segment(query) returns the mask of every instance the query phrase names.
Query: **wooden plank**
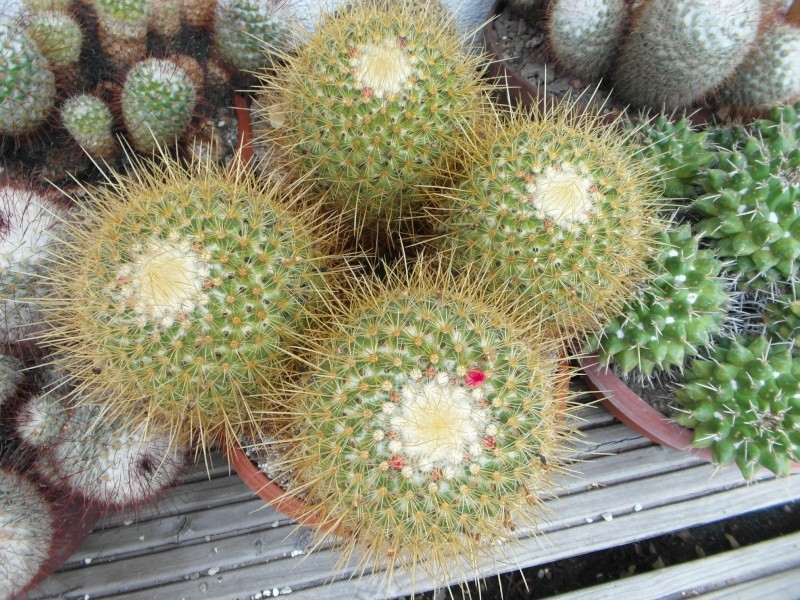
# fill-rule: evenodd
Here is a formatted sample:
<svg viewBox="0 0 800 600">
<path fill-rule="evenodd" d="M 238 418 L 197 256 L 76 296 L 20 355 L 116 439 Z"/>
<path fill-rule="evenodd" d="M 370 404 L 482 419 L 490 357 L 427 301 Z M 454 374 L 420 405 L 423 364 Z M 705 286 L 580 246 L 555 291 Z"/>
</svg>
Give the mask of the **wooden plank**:
<svg viewBox="0 0 800 600">
<path fill-rule="evenodd" d="M 798 600 L 800 596 L 800 567 L 781 573 L 702 595 L 700 600 L 752 600 L 757 598 L 763 600 Z"/>
<path fill-rule="evenodd" d="M 710 595 L 722 598 L 731 598 L 731 591 L 742 584 L 744 590 L 759 590 L 759 594 L 747 597 L 768 598 L 762 591 L 761 584 L 765 578 L 776 575 L 781 586 L 787 580 L 786 572 L 800 575 L 800 532 L 796 532 L 751 545 L 728 551 L 705 558 L 584 589 L 553 597 L 553 600 L 593 600 L 607 598 L 635 598 L 639 600 L 650 600 L 687 598 L 717 592 Z M 794 580 L 794 600 L 800 595 L 800 577 Z"/>
</svg>

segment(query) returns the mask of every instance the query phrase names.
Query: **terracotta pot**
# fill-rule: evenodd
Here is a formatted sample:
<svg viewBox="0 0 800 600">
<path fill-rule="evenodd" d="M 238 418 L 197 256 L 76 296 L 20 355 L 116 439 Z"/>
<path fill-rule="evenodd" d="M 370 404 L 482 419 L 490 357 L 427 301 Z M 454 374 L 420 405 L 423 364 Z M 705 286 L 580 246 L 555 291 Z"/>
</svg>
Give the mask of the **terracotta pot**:
<svg viewBox="0 0 800 600">
<path fill-rule="evenodd" d="M 651 406 L 636 394 L 610 369 L 600 366 L 597 356 L 589 355 L 578 359 L 588 386 L 608 411 L 620 421 L 638 433 L 663 446 L 689 453 L 708 462 L 714 462 L 709 448 L 699 449 L 691 447 L 693 436 L 693 431 L 672 421 Z M 800 463 L 793 463 L 792 473 L 800 473 Z"/>
<path fill-rule="evenodd" d="M 245 98 L 240 93 L 234 93 L 233 98 L 233 107 L 237 119 L 238 129 L 237 144 L 236 148 L 240 153 L 240 159 L 245 166 L 253 160 L 254 154 L 254 150 L 252 145 L 253 133 L 249 107 Z"/>
</svg>

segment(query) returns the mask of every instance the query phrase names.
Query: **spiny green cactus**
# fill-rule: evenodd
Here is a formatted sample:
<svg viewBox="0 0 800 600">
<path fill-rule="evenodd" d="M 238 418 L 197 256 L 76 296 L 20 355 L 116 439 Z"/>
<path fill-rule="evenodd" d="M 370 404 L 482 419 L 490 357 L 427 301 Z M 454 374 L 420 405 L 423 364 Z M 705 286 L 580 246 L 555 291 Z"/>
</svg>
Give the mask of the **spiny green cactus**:
<svg viewBox="0 0 800 600">
<path fill-rule="evenodd" d="M 800 461 L 800 359 L 792 357 L 791 344 L 774 344 L 762 336 L 719 341 L 712 350 L 708 359 L 694 361 L 685 374 L 685 386 L 676 392 L 676 399 L 687 412 L 677 419 L 683 424 L 694 428 L 693 446 L 710 449 L 715 461 L 721 464 L 735 462 L 747 480 L 752 479 L 762 466 L 779 475 L 789 475 L 792 461 Z"/>
<path fill-rule="evenodd" d="M 45 282 L 50 269 L 51 253 L 63 230 L 63 224 L 69 217 L 69 211 L 51 195 L 43 194 L 22 185 L 2 185 L 0 189 L 0 287 L 0 341 L 7 343 L 23 340 L 40 330 L 43 318 L 36 301 L 47 291 Z"/>
<path fill-rule="evenodd" d="M 45 562 L 49 554 L 57 524 L 54 519 L 52 507 L 34 483 L 15 472 L 0 466 L 0 529 L 2 533 L 0 545 L 0 598 L 13 598 L 31 582 Z"/>
<path fill-rule="evenodd" d="M 47 298 L 43 299 L 46 321 L 54 328 L 43 334 L 49 343 L 64 353 L 58 361 L 67 373 L 77 377 L 89 397 L 102 399 L 111 415 L 124 414 L 133 419 L 154 418 L 167 421 L 181 443 L 196 435 L 207 445 L 224 430 L 233 436 L 251 420 L 251 412 L 262 400 L 252 395 L 257 383 L 284 370 L 300 325 L 299 311 L 312 297 L 326 259 L 317 253 L 325 239 L 310 212 L 294 213 L 285 206 L 301 188 L 276 176 L 256 181 L 242 170 L 233 173 L 217 165 L 200 163 L 184 167 L 164 153 L 152 162 L 137 162 L 134 175 L 120 175 L 108 185 L 90 192 L 83 218 L 65 231 L 70 242 L 54 254 L 54 266 Z"/>
<path fill-rule="evenodd" d="M 217 4 L 214 26 L 214 44 L 225 61 L 238 71 L 251 72 L 268 67 L 274 53 L 283 53 L 289 48 L 292 24 L 290 3 L 276 3 L 271 0 L 220 0 Z"/>
<path fill-rule="evenodd" d="M 91 155 L 100 158 L 106 158 L 112 156 L 116 151 L 116 144 L 112 133 L 113 117 L 109 106 L 99 98 L 86 94 L 80 94 L 71 97 L 65 101 L 61 109 L 61 119 L 65 128 L 83 149 Z"/>
<path fill-rule="evenodd" d="M 44 123 L 54 105 L 56 97 L 55 78 L 49 67 L 45 58 L 25 32 L 21 24 L 8 16 L 0 16 L 0 135 L 14 136 L 30 132 Z"/>
<path fill-rule="evenodd" d="M 578 114 L 565 102 L 542 113 L 538 108 L 517 111 L 509 118 L 498 118 L 467 153 L 464 180 L 459 190 L 450 193 L 441 230 L 444 250 L 451 252 L 454 269 L 470 268 L 488 275 L 491 286 L 508 294 L 524 296 L 554 327 L 577 334 L 595 331 L 617 313 L 649 275 L 647 264 L 657 252 L 657 233 L 665 226 L 659 215 L 658 195 L 652 167 L 638 156 L 638 150 L 626 136 L 591 113 Z"/>
<path fill-rule="evenodd" d="M 613 74 L 615 92 L 627 102 L 670 110 L 690 105 L 712 92 L 733 75 L 743 56 L 756 40 L 762 13 L 762 0 L 648 0 L 635 12 L 629 35 L 623 41 Z"/>
<path fill-rule="evenodd" d="M 273 78 L 263 77 L 264 90 L 275 100 L 283 115 L 283 126 L 256 140 L 256 144 L 275 144 L 300 173 L 310 173 L 318 187 L 324 190 L 327 205 L 337 211 L 355 212 L 355 229 L 388 227 L 421 213 L 422 195 L 418 186 L 435 182 L 448 175 L 453 154 L 457 152 L 486 99 L 487 84 L 481 77 L 481 59 L 465 52 L 452 24 L 446 21 L 440 8 L 430 4 L 419 7 L 397 2 L 390 8 L 382 7 L 380 0 L 365 0 L 337 18 L 326 17 L 315 33 Z M 254 111 L 257 119 L 269 119 L 270 106 Z"/>
<path fill-rule="evenodd" d="M 173 60 L 151 58 L 135 64 L 127 74 L 123 87 L 121 103 L 123 119 L 133 145 L 138 151 L 151 152 L 160 145 L 170 145 L 184 134 L 191 120 L 198 96 L 197 88 L 189 73 Z"/>
<path fill-rule="evenodd" d="M 4 354 L 0 354 L 0 407 L 1 409 L 5 402 L 13 396 L 23 379 L 21 371 L 22 367 L 21 362 L 13 357 Z"/>
<path fill-rule="evenodd" d="M 694 198 L 698 192 L 697 181 L 700 173 L 717 157 L 707 139 L 707 132 L 695 130 L 685 117 L 675 122 L 662 115 L 653 120 L 626 123 L 627 127 L 636 128 L 635 141 L 642 145 L 641 154 L 650 160 L 656 167 L 664 187 L 663 195 L 667 198 L 683 199 Z"/>
<path fill-rule="evenodd" d="M 83 33 L 78 23 L 71 15 L 55 11 L 37 12 L 31 15 L 26 30 L 27 35 L 32 39 L 53 70 L 57 71 L 76 71 L 84 38 Z"/>
<path fill-rule="evenodd" d="M 797 101 L 800 95 L 800 28 L 787 24 L 778 24 L 762 34 L 757 45 L 745 58 L 742 65 L 737 70 L 735 76 L 720 92 L 722 101 L 745 107 L 768 107 Z"/>
<path fill-rule="evenodd" d="M 689 224 L 662 235 L 662 251 L 650 267 L 655 279 L 625 308 L 623 316 L 615 318 L 593 340 L 591 349 L 599 349 L 600 360 L 607 364 L 614 361 L 625 374 L 634 369 L 648 376 L 655 370 L 660 371 L 683 366 L 686 360 L 711 341 L 711 337 L 718 332 L 725 317 L 728 300 L 725 281 L 718 276 L 723 266 L 711 251 L 698 249 L 698 239 L 692 235 Z"/>
<path fill-rule="evenodd" d="M 709 170 L 699 180 L 706 193 L 694 202 L 692 209 L 702 217 L 695 228 L 709 239 L 718 257 L 735 259 L 728 269 L 738 280 L 741 289 L 760 289 L 772 282 L 789 282 L 798 272 L 797 260 L 800 254 L 800 187 L 791 182 L 800 167 L 800 149 L 792 146 L 792 140 L 797 139 L 793 127 L 786 127 L 775 138 L 765 140 L 750 134 L 745 141 L 735 143 L 738 150 L 721 152 L 715 168 Z"/>
<path fill-rule="evenodd" d="M 490 543 L 509 540 L 514 525 L 529 525 L 536 517 L 539 494 L 548 489 L 551 474 L 559 468 L 568 427 L 561 419 L 566 408 L 568 372 L 559 370 L 558 348 L 544 336 L 530 335 L 537 327 L 511 316 L 485 298 L 479 281 L 454 279 L 419 269 L 406 280 L 392 273 L 384 287 L 354 290 L 355 302 L 325 321 L 324 329 L 310 342 L 309 369 L 286 407 L 293 444 L 284 466 L 293 472 L 294 482 L 287 493 L 299 492 L 309 500 L 307 516 L 348 533 L 346 552 L 359 552 L 366 564 L 389 557 L 411 571 L 422 570 L 438 581 L 460 573 L 464 566 L 475 568 L 479 556 L 497 551 Z"/>
<path fill-rule="evenodd" d="M 625 0 L 556 0 L 548 7 L 547 29 L 549 42 L 556 59 L 572 76 L 593 80 L 600 79 L 613 60 L 619 40 L 628 17 L 628 10 Z"/>
<path fill-rule="evenodd" d="M 793 351 L 800 350 L 800 303 L 795 294 L 782 294 L 767 304 L 764 315 L 766 327 L 766 334 L 769 339 L 776 342 L 787 342 L 793 344 Z"/>
<path fill-rule="evenodd" d="M 152 0 L 88 0 L 96 10 L 98 21 L 98 39 L 101 46 L 116 67 L 123 68 L 143 59 L 146 53 L 148 23 L 150 19 Z"/>
</svg>

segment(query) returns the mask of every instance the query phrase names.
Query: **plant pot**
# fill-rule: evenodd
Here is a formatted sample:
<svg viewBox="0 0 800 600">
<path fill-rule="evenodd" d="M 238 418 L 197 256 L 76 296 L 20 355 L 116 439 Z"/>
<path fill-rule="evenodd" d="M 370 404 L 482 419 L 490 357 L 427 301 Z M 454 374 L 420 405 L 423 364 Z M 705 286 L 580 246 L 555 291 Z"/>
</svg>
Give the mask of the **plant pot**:
<svg viewBox="0 0 800 600">
<path fill-rule="evenodd" d="M 252 122 L 250 116 L 250 110 L 247 102 L 243 96 L 238 93 L 233 93 L 233 106 L 237 121 L 238 127 L 237 141 L 235 150 L 239 152 L 239 159 L 245 167 L 251 163 L 254 157 L 254 149 L 252 143 L 253 135 Z"/>
<path fill-rule="evenodd" d="M 609 368 L 600 366 L 597 355 L 578 357 L 578 362 L 583 372 L 587 385 L 608 411 L 621 422 L 643 436 L 661 445 L 677 450 L 687 452 L 707 462 L 714 462 L 709 448 L 692 448 L 693 432 L 669 419 L 637 395 Z M 800 473 L 800 463 L 793 463 L 792 473 Z"/>
</svg>

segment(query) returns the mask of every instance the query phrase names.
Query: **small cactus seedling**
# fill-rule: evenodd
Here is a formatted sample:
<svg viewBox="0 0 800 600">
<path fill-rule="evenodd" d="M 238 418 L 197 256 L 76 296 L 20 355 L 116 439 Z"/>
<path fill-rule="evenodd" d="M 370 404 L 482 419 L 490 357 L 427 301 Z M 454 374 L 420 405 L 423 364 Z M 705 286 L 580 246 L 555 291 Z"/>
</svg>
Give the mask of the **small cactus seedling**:
<svg viewBox="0 0 800 600">
<path fill-rule="evenodd" d="M 558 347 L 541 336 L 523 334 L 537 328 L 490 303 L 475 279 L 457 281 L 419 268 L 405 279 L 391 274 L 383 287 L 353 290 L 354 301 L 336 313 L 311 342 L 307 373 L 297 386 L 287 408 L 293 447 L 282 466 L 293 473 L 294 483 L 287 491 L 307 497 L 308 517 L 347 533 L 346 552 L 360 553 L 365 565 L 390 557 L 413 574 L 420 569 L 438 581 L 475 567 L 479 556 L 497 553 L 490 543 L 508 540 L 515 524 L 528 525 L 535 519 L 541 493 L 548 489 L 551 474 L 559 469 L 568 428 L 562 418 L 568 393 L 564 384 L 570 373 L 559 369 Z"/>
<path fill-rule="evenodd" d="M 762 35 L 757 45 L 745 58 L 742 66 L 737 69 L 735 77 L 720 91 L 722 100 L 735 105 L 749 107 L 767 107 L 794 102 L 800 98 L 800 28 L 787 24 L 777 24 Z"/>
<path fill-rule="evenodd" d="M 756 41 L 763 10 L 761 0 L 647 0 L 635 13 L 629 34 L 622 43 L 613 75 L 616 93 L 627 102 L 671 110 L 690 105 L 716 89 L 733 75 L 743 56 Z"/>
<path fill-rule="evenodd" d="M 113 122 L 113 116 L 108 105 L 98 98 L 87 94 L 80 94 L 71 97 L 65 101 L 61 109 L 61 119 L 65 128 L 81 147 L 91 156 L 99 158 L 109 158 L 117 152 L 117 146 L 112 132 Z"/>
<path fill-rule="evenodd" d="M 251 395 L 258 381 L 283 371 L 291 355 L 301 307 L 312 299 L 326 259 L 316 252 L 325 239 L 311 213 L 290 210 L 286 204 L 302 187 L 274 176 L 257 182 L 242 169 L 232 173 L 209 162 L 183 166 L 165 154 L 152 161 L 134 161 L 134 174 L 118 176 L 99 189 L 90 191 L 82 221 L 67 228 L 69 243 L 60 249 L 49 285 L 50 293 L 42 302 L 46 320 L 55 328 L 46 334 L 47 341 L 64 352 L 58 361 L 67 373 L 82 382 L 79 390 L 106 403 L 108 414 L 169 422 L 179 443 L 198 435 L 205 444 L 226 430 L 232 435 L 250 421 L 251 407 L 261 401 Z"/>
<path fill-rule="evenodd" d="M 289 48 L 292 28 L 292 10 L 289 2 L 269 0 L 220 0 L 217 4 L 214 26 L 214 44 L 223 59 L 236 70 L 251 73 L 268 67 L 274 53 L 283 53 Z"/>
<path fill-rule="evenodd" d="M 123 87 L 121 103 L 122 115 L 131 142 L 136 149 L 143 152 L 151 152 L 160 146 L 168 146 L 172 144 L 185 133 L 192 118 L 198 95 L 197 87 L 190 73 L 175 61 L 167 59 L 150 58 L 134 65 L 127 74 Z"/>
<path fill-rule="evenodd" d="M 473 267 L 476 272 L 486 273 L 492 286 L 515 296 L 522 295 L 541 310 L 545 320 L 563 331 L 579 334 L 598 330 L 611 316 L 616 315 L 649 275 L 647 264 L 657 251 L 657 232 L 663 228 L 652 166 L 642 160 L 627 136 L 590 113 L 579 114 L 564 102 L 555 108 L 518 110 L 510 118 L 498 119 L 469 151 L 463 184 L 444 205 L 445 217 L 442 228 L 444 248 L 452 253 L 454 269 Z"/>
<path fill-rule="evenodd" d="M 682 424 L 694 428 L 693 446 L 710 449 L 715 461 L 720 464 L 735 462 L 746 479 L 752 479 L 762 466 L 779 475 L 789 475 L 792 461 L 800 460 L 800 359 L 792 357 L 791 344 L 774 344 L 762 336 L 747 338 L 738 337 L 734 340 L 722 340 L 715 345 L 708 359 L 694 361 L 685 374 L 685 386 L 676 393 L 676 400 L 687 412 L 677 418 Z"/>
<path fill-rule="evenodd" d="M 572 75 L 591 80 L 597 80 L 601 78 L 613 60 L 620 36 L 628 18 L 626 0 L 556 0 L 549 5 L 547 22 L 548 38 L 553 52 L 558 62 Z"/>
<path fill-rule="evenodd" d="M 800 167 L 800 150 L 790 144 L 797 138 L 793 127 L 785 127 L 773 138 L 764 139 L 751 134 L 737 144 L 737 151 L 721 151 L 715 168 L 709 170 L 700 180 L 706 193 L 695 201 L 691 208 L 702 217 L 695 228 L 709 239 L 718 257 L 734 259 L 728 270 L 739 279 L 739 287 L 743 289 L 760 289 L 772 282 L 789 282 L 797 275 L 800 252 L 800 188 L 793 181 Z"/>
<path fill-rule="evenodd" d="M 343 14 L 325 18 L 313 36 L 280 68 L 274 78 L 263 77 L 266 94 L 274 99 L 283 114 L 283 127 L 255 141 L 260 144 L 275 144 L 300 173 L 311 173 L 318 187 L 324 190 L 329 208 L 355 214 L 355 230 L 360 231 L 366 224 L 376 230 L 420 214 L 424 196 L 418 188 L 447 176 L 452 155 L 457 152 L 485 101 L 489 85 L 481 79 L 480 58 L 465 52 L 453 25 L 444 18 L 441 8 L 426 4 L 420 8 L 403 2 L 384 8 L 379 0 L 364 0 Z M 255 111 L 255 118 L 270 118 L 271 107 Z"/>
<path fill-rule="evenodd" d="M 56 98 L 55 78 L 45 58 L 25 32 L 20 22 L 0 14 L 0 135 L 17 136 L 30 132 L 44 123 L 53 108 Z"/>
<path fill-rule="evenodd" d="M 725 281 L 718 276 L 723 266 L 710 250 L 699 250 L 697 238 L 692 235 L 687 225 L 662 235 L 663 250 L 650 267 L 655 279 L 625 308 L 623 316 L 614 318 L 593 341 L 594 350 L 599 348 L 600 361 L 607 363 L 615 362 L 625 374 L 634 369 L 648 377 L 654 370 L 661 371 L 676 367 L 682 368 L 687 359 L 709 344 L 713 335 L 718 332 L 725 317 L 728 300 Z"/>
<path fill-rule="evenodd" d="M 0 189 L 0 339 L 3 343 L 16 342 L 32 335 L 41 328 L 42 317 L 36 302 L 46 291 L 45 281 L 50 268 L 50 254 L 70 214 L 63 204 L 54 201 L 53 197 L 20 185 L 2 185 Z"/>
<path fill-rule="evenodd" d="M 36 485 L 15 472 L 0 466 L 0 598 L 12 598 L 27 587 L 34 578 L 47 559 L 57 524 L 54 519 L 51 505 L 42 494 Z"/>
<path fill-rule="evenodd" d="M 635 141 L 641 145 L 640 153 L 656 166 L 664 187 L 664 196 L 668 198 L 681 199 L 695 198 L 698 190 L 697 180 L 706 167 L 717 157 L 708 141 L 706 132 L 694 130 L 686 117 L 674 123 L 664 116 L 660 116 L 653 120 L 627 125 L 636 129 Z"/>
</svg>

